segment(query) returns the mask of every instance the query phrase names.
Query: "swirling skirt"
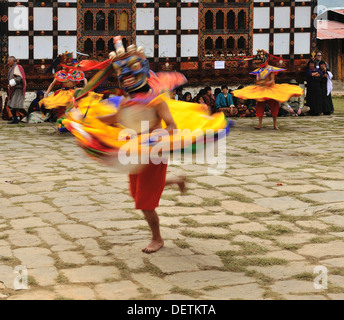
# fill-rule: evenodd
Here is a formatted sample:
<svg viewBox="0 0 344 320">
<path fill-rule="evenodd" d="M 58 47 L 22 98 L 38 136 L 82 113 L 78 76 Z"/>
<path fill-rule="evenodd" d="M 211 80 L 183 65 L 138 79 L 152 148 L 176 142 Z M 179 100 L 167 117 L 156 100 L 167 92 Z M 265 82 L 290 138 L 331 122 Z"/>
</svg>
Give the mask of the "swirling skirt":
<svg viewBox="0 0 344 320">
<path fill-rule="evenodd" d="M 286 84 L 276 84 L 270 87 L 266 86 L 253 85 L 255 86 L 249 86 L 242 89 L 233 91 L 233 95 L 238 98 L 247 100 L 250 99 L 258 101 L 275 100 L 279 102 L 285 102 L 289 100 L 293 96 L 297 97 L 303 95 L 303 89 L 298 86 L 294 85 Z"/>
<path fill-rule="evenodd" d="M 156 103 L 165 102 L 169 109 L 178 129 L 172 134 L 161 134 L 161 131 L 137 133 L 133 129 L 127 128 L 120 124 L 112 125 L 107 125 L 96 117 L 117 113 L 117 106 L 113 104 L 112 99 L 100 101 L 100 95 L 89 94 L 87 98 L 81 100 L 77 108 L 73 108 L 67 115 L 63 123 L 66 127 L 75 137 L 79 145 L 90 157 L 103 163 L 120 167 L 123 172 L 136 172 L 142 164 L 147 164 L 149 160 L 154 162 L 154 158 L 159 161 L 174 151 L 188 152 L 197 151 L 197 146 L 204 145 L 225 137 L 229 132 L 230 124 L 222 112 L 210 115 L 204 105 L 173 100 L 166 95 L 161 95 L 146 104 L 141 108 L 149 108 Z M 166 127 L 165 122 L 161 122 L 162 130 Z M 131 108 L 132 104 L 128 103 L 128 107 L 120 106 L 124 108 Z"/>
</svg>

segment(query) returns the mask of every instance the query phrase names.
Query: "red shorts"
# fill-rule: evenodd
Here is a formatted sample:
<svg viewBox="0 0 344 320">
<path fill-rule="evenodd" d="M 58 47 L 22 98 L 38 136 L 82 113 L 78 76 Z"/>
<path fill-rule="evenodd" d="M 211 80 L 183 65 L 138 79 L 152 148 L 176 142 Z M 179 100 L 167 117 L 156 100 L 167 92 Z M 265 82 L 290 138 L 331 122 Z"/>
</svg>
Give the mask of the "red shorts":
<svg viewBox="0 0 344 320">
<path fill-rule="evenodd" d="M 267 100 L 265 101 L 257 102 L 256 107 L 256 117 L 263 117 L 264 115 L 265 108 L 266 102 L 269 106 L 272 117 L 276 117 L 278 116 L 279 108 L 279 102 L 275 100 Z"/>
<path fill-rule="evenodd" d="M 133 174 L 129 175 L 130 190 L 131 194 L 134 199 L 136 209 L 144 210 L 149 211 L 153 211 L 159 204 L 160 198 L 165 186 L 166 179 L 167 165 L 162 163 L 157 165 L 151 163 L 146 166 L 144 170 L 138 174 Z"/>
</svg>

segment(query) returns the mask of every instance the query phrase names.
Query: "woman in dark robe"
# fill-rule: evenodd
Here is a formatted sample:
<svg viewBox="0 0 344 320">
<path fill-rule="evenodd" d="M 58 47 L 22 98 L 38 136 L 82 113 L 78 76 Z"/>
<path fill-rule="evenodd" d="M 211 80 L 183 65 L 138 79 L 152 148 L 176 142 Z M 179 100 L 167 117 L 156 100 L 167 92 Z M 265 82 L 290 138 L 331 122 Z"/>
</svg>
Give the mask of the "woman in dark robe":
<svg viewBox="0 0 344 320">
<path fill-rule="evenodd" d="M 307 65 L 305 77 L 307 82 L 307 93 L 306 97 L 307 103 L 310 108 L 310 115 L 315 116 L 319 116 L 322 112 L 322 99 L 321 88 L 320 84 L 323 76 L 322 72 L 318 69 L 315 68 L 315 62 L 312 60 L 310 60 Z"/>
<path fill-rule="evenodd" d="M 332 100 L 331 92 L 333 87 L 331 81 L 333 77 L 332 73 L 327 69 L 325 61 L 321 61 L 319 65 L 321 72 L 322 70 L 323 76 L 321 82 L 322 105 L 322 110 L 324 115 L 329 115 L 333 113 L 334 112 L 334 108 Z"/>
</svg>

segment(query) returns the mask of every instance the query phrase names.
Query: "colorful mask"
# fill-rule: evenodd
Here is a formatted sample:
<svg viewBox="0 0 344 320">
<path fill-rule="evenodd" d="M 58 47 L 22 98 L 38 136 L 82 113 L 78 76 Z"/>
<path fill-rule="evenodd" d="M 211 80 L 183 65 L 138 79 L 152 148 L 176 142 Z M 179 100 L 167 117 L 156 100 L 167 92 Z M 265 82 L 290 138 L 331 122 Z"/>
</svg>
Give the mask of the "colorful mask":
<svg viewBox="0 0 344 320">
<path fill-rule="evenodd" d="M 263 67 L 267 65 L 268 61 L 268 53 L 264 50 L 260 50 L 262 49 L 258 50 L 257 51 L 256 59 L 254 60 L 258 60 L 260 63 L 261 67 Z"/>
<path fill-rule="evenodd" d="M 140 46 L 137 50 L 135 45 L 130 45 L 126 53 L 123 46 L 122 41 L 120 36 L 116 36 L 118 37 L 114 37 L 115 48 L 116 52 L 111 52 L 109 56 L 112 60 L 113 64 L 113 67 L 116 71 L 119 81 L 121 88 L 128 92 L 131 92 L 139 89 L 146 85 L 150 70 L 149 61 L 147 60 L 141 47 Z"/>
<path fill-rule="evenodd" d="M 60 59 L 60 63 L 64 65 L 73 66 L 74 62 L 73 57 L 73 53 L 71 52 L 66 51 L 66 52 L 59 55 Z"/>
</svg>

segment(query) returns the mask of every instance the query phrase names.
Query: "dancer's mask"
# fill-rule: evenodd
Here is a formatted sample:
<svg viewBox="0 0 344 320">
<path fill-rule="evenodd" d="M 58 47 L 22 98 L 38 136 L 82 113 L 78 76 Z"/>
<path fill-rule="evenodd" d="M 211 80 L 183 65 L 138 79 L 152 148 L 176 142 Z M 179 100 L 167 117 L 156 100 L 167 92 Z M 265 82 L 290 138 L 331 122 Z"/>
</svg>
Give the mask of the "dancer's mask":
<svg viewBox="0 0 344 320">
<path fill-rule="evenodd" d="M 120 85 L 125 91 L 130 92 L 135 91 L 141 88 L 146 85 L 150 70 L 149 61 L 147 60 L 142 47 L 136 48 L 136 45 L 129 45 L 126 52 L 123 45 L 122 40 L 120 36 L 116 36 L 114 39 L 115 51 L 111 52 L 109 56 L 112 60 L 114 69 L 116 70 L 117 76 L 119 80 Z"/>
<path fill-rule="evenodd" d="M 64 65 L 71 66 L 73 66 L 74 62 L 73 56 L 73 52 L 70 52 L 66 51 L 66 52 L 59 55 L 60 59 L 60 63 Z"/>
<path fill-rule="evenodd" d="M 257 54 L 255 60 L 259 61 L 259 62 L 262 67 L 266 66 L 268 62 L 268 54 L 265 50 L 259 49 L 258 51 L 257 49 Z"/>
</svg>

